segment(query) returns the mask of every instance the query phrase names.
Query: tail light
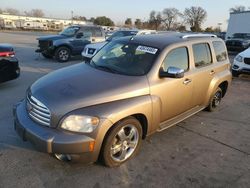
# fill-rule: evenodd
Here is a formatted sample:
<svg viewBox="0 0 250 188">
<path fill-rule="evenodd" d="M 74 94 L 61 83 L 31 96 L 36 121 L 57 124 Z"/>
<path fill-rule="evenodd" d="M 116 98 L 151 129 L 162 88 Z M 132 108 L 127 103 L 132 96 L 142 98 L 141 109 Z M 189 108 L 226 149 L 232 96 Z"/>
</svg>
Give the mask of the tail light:
<svg viewBox="0 0 250 188">
<path fill-rule="evenodd" d="M 0 57 L 14 57 L 15 56 L 15 52 L 13 51 L 9 51 L 11 52 L 0 52 Z"/>
</svg>

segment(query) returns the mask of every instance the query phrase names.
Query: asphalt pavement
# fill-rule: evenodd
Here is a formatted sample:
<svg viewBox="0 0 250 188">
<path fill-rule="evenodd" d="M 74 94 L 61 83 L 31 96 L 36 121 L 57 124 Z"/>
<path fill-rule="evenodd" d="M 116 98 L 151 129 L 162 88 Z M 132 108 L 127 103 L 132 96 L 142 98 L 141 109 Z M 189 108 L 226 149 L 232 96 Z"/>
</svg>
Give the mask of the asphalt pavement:
<svg viewBox="0 0 250 188">
<path fill-rule="evenodd" d="M 0 85 L 0 187 L 33 187 L 37 188 L 44 187 L 92 187 L 97 188 L 106 187 L 110 188 L 115 187 L 201 187 L 243 187 L 250 188 L 250 79 L 246 76 L 234 79 L 231 86 L 218 111 L 211 113 L 203 111 L 171 128 L 159 133 L 157 133 L 143 141 L 142 147 L 139 155 L 125 164 L 118 168 L 107 168 L 98 163 L 87 165 L 77 163 L 75 164 L 62 162 L 47 154 L 39 152 L 28 142 L 23 142 L 16 133 L 13 126 L 12 108 L 15 103 L 24 98 L 26 89 L 34 82 L 41 77 L 54 70 L 74 64 L 81 63 L 81 58 L 76 58 L 72 61 L 67 63 L 58 63 L 53 60 L 47 60 L 35 53 L 37 43 L 36 38 L 39 34 L 33 33 L 7 32 L 0 33 L 0 43 L 12 43 L 15 47 L 16 55 L 20 62 L 21 70 L 21 77 L 16 80 L 5 83 Z"/>
</svg>

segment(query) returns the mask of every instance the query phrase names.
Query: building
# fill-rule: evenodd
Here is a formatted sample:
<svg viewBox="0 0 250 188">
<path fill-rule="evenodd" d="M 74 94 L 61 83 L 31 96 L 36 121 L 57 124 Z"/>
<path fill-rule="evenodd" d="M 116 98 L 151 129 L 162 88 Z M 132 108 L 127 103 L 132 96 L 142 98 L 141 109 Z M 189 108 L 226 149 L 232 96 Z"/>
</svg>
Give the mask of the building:
<svg viewBox="0 0 250 188">
<path fill-rule="evenodd" d="M 227 40 L 229 36 L 230 37 L 235 33 L 250 33 L 250 11 L 243 11 L 245 12 L 231 13 L 230 12 L 230 17 L 229 21 L 228 26 L 226 37 Z"/>
<path fill-rule="evenodd" d="M 33 17 L 20 15 L 0 14 L 0 28 L 9 29 L 15 29 L 17 28 L 26 30 L 31 29 L 36 30 L 34 29 L 41 30 L 61 30 L 70 25 L 75 24 L 83 24 L 81 25 L 87 24 L 91 24 L 93 23 L 83 21 L 73 20 L 73 21 L 69 19 L 46 18 L 47 17 Z"/>
</svg>

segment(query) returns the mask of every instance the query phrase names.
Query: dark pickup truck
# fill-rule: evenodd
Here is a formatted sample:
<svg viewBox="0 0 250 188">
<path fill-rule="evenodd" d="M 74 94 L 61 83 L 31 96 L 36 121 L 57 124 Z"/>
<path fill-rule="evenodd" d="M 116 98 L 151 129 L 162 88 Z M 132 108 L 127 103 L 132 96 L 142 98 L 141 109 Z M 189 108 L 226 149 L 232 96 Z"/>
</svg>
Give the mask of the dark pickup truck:
<svg viewBox="0 0 250 188">
<path fill-rule="evenodd" d="M 36 50 L 36 52 L 40 53 L 46 58 L 51 58 L 55 57 L 56 60 L 60 62 L 67 62 L 71 57 L 72 56 L 80 55 L 86 45 L 91 43 L 94 42 L 101 42 L 105 40 L 105 34 L 103 30 L 100 26 L 73 25 L 67 28 L 57 35 L 48 36 L 44 36 L 37 39 L 39 44 L 38 45 L 39 49 Z"/>
<path fill-rule="evenodd" d="M 236 33 L 231 37 L 229 37 L 229 38 L 226 42 L 227 49 L 230 51 L 239 51 L 239 52 L 243 51 L 249 47 L 250 45 L 250 33 Z"/>
</svg>

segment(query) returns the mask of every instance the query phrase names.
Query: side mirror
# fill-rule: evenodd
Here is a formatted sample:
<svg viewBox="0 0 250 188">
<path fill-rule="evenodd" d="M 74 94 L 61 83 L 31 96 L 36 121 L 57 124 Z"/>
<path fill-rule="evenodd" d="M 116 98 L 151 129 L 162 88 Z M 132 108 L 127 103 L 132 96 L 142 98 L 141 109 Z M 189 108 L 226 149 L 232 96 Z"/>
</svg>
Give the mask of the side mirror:
<svg viewBox="0 0 250 188">
<path fill-rule="evenodd" d="M 85 35 L 81 32 L 80 32 L 76 34 L 76 38 L 81 38 Z"/>
<path fill-rule="evenodd" d="M 182 69 L 175 67 L 169 67 L 167 71 L 164 71 L 164 70 L 161 66 L 159 74 L 160 78 L 166 78 L 164 77 L 175 78 L 183 78 L 184 76 L 184 72 L 186 72 Z"/>
</svg>

